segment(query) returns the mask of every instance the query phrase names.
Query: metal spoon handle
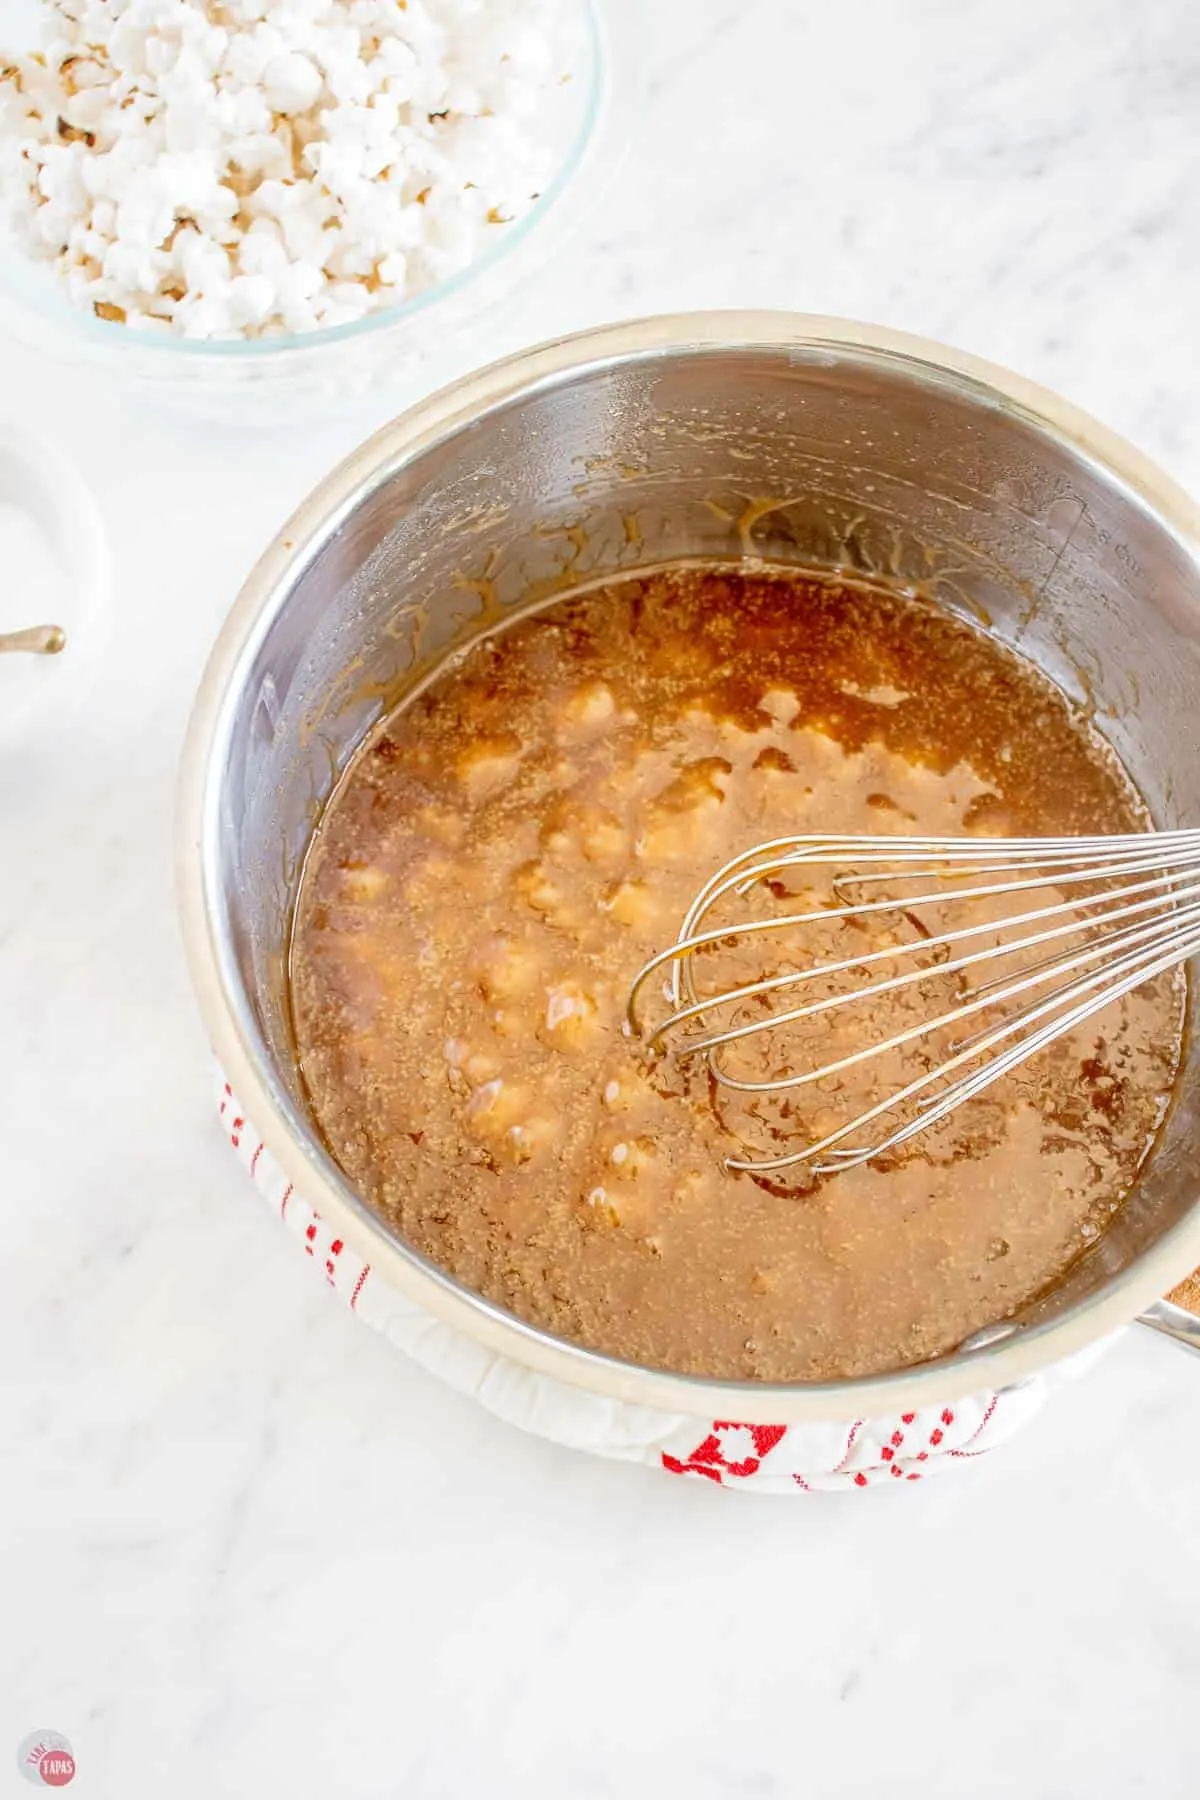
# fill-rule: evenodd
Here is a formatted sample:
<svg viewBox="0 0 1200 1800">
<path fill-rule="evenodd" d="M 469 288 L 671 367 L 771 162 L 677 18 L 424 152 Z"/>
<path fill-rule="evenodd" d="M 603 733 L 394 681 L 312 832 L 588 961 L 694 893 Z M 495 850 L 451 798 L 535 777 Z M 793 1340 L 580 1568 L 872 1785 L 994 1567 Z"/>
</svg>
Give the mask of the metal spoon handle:
<svg viewBox="0 0 1200 1800">
<path fill-rule="evenodd" d="M 21 652 L 44 655 L 56 655 L 66 646 L 66 636 L 61 627 L 51 624 L 31 627 L 7 633 L 0 633 L 0 653 Z"/>
</svg>

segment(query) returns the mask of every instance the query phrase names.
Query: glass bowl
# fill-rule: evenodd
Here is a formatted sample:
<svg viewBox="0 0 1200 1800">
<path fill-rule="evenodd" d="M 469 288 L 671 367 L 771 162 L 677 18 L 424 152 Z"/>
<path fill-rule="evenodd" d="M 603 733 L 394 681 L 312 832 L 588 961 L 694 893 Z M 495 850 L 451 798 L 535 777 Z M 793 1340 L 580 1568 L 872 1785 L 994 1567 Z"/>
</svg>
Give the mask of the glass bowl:
<svg viewBox="0 0 1200 1800">
<path fill-rule="evenodd" d="M 562 0 L 564 47 L 574 78 L 556 89 L 552 139 L 557 155 L 556 175 L 528 213 L 498 234 L 493 245 L 457 274 L 404 302 L 347 324 L 300 334 L 253 339 L 196 340 L 144 332 L 97 318 L 70 300 L 52 266 L 32 260 L 15 242 L 0 236 L 0 334 L 22 341 L 59 362 L 91 368 L 156 400 L 202 416 L 271 424 L 292 415 L 349 405 L 369 394 L 427 386 L 450 342 L 461 352 L 473 326 L 514 294 L 558 246 L 567 227 L 589 211 L 586 192 L 612 162 L 612 146 L 599 155 L 600 125 L 609 110 L 610 56 L 594 0 Z"/>
</svg>

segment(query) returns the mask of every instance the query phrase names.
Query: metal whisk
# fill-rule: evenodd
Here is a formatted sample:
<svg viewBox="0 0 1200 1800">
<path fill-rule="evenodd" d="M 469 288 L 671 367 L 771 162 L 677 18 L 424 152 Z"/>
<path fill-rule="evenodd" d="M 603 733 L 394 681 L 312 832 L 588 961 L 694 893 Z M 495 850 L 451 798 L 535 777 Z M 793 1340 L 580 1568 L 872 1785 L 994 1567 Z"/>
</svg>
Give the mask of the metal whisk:
<svg viewBox="0 0 1200 1800">
<path fill-rule="evenodd" d="M 808 1163 L 813 1173 L 829 1173 L 881 1157 L 937 1122 L 1119 997 L 1200 952 L 1200 830 L 1104 837 L 987 839 L 796 836 L 760 844 L 718 869 L 687 909 L 675 944 L 647 961 L 633 983 L 628 1005 L 629 1025 L 654 1049 L 680 1060 L 702 1058 L 718 1090 L 754 1097 L 822 1084 L 819 1092 L 839 1091 L 847 1074 L 898 1050 L 918 1063 L 918 1074 L 857 1112 L 848 1122 L 785 1154 L 728 1159 L 727 1167 L 759 1172 Z M 953 985 L 953 1003 L 847 1053 L 797 1067 L 796 1039 L 815 1023 L 826 1032 L 855 1008 L 869 1033 L 901 998 L 909 1011 L 930 985 Z M 763 937 L 784 947 L 773 972 L 707 993 L 698 988 L 698 970 L 733 951 L 743 960 Z M 728 1063 L 738 1044 L 770 1053 L 763 1034 L 782 1045 L 783 1066 L 755 1080 L 733 1072 Z M 814 876 L 830 889 L 826 903 L 738 918 L 748 899 L 785 901 Z M 647 1020 L 644 1001 L 655 974 L 666 970 L 667 1016 Z M 843 955 L 813 956 L 810 945 L 832 932 L 854 937 Z M 879 927 L 892 932 L 892 941 L 861 947 Z M 895 942 L 899 922 L 911 935 Z"/>
</svg>

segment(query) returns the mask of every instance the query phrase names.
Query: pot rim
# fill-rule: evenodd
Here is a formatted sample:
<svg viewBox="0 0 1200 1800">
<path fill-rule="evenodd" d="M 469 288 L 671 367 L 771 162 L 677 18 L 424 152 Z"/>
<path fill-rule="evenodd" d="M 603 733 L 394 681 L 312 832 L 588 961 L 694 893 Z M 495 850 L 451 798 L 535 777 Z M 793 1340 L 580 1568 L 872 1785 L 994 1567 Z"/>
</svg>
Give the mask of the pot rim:
<svg viewBox="0 0 1200 1800">
<path fill-rule="evenodd" d="M 358 1197 L 303 1121 L 280 1100 L 244 1026 L 205 892 L 224 725 L 237 697 L 235 678 L 303 569 L 365 495 L 443 436 L 503 402 L 574 373 L 661 353 L 793 347 L 805 357 L 848 350 L 919 368 L 923 376 L 1034 425 L 1081 453 L 1143 501 L 1200 562 L 1200 506 L 1135 447 L 1047 389 L 992 363 L 917 336 L 840 318 L 761 310 L 667 314 L 589 329 L 530 348 L 473 373 L 419 402 L 371 436 L 324 479 L 279 531 L 245 581 L 210 654 L 187 730 L 180 773 L 176 851 L 178 895 L 186 957 L 212 1048 L 248 1116 L 298 1192 L 391 1285 L 449 1325 L 527 1368 L 604 1398 L 681 1414 L 765 1424 L 828 1420 L 919 1410 L 969 1393 L 1019 1382 L 1129 1322 L 1200 1263 L 1200 1205 L 1195 1206 L 1131 1265 L 1056 1319 L 1028 1327 L 1003 1342 L 886 1374 L 810 1384 L 709 1379 L 647 1368 L 553 1337 L 471 1291 L 409 1245 Z"/>
</svg>

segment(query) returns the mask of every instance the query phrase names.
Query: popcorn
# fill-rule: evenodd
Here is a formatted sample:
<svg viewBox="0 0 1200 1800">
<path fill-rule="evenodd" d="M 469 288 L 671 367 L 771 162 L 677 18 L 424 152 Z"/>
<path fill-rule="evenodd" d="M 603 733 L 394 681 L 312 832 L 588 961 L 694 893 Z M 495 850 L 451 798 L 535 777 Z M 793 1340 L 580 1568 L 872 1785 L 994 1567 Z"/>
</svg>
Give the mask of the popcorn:
<svg viewBox="0 0 1200 1800">
<path fill-rule="evenodd" d="M 341 325 L 396 304 L 469 265 L 495 232 L 528 210 L 552 174 L 552 155 L 539 124 L 546 94 L 565 77 L 557 46 L 557 0 L 214 0 L 42 0 L 47 32 L 40 53 L 0 64 L 0 209 L 27 254 L 53 264 L 72 300 L 108 319 L 194 338 L 251 337 Z"/>
<path fill-rule="evenodd" d="M 272 58 L 265 66 L 262 77 L 262 95 L 271 111 L 283 114 L 297 114 L 306 112 L 314 105 L 322 89 L 322 76 L 316 65 L 305 56 L 297 52 L 288 52 Z"/>
</svg>

